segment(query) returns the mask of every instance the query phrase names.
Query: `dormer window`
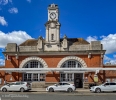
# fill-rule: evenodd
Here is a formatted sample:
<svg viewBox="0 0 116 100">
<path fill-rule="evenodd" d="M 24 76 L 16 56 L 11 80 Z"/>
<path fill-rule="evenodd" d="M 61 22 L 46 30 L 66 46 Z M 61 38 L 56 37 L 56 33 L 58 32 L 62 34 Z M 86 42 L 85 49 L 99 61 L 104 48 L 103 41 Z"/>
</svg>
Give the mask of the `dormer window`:
<svg viewBox="0 0 116 100">
<path fill-rule="evenodd" d="M 51 40 L 54 40 L 54 34 L 51 34 Z"/>
</svg>

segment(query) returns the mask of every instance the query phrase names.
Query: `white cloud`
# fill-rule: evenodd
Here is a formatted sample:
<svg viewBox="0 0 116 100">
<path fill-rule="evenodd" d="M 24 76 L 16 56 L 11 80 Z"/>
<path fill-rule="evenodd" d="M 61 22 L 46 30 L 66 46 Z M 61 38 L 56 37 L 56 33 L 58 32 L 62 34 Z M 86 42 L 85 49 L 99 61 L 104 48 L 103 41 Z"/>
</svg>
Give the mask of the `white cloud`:
<svg viewBox="0 0 116 100">
<path fill-rule="evenodd" d="M 0 5 L 7 5 L 8 3 L 12 3 L 12 0 L 0 0 Z"/>
<path fill-rule="evenodd" d="M 0 4 L 3 5 L 4 5 L 8 4 L 8 0 L 0 0 Z"/>
<path fill-rule="evenodd" d="M 103 45 L 103 49 L 106 50 L 106 54 L 110 54 L 116 52 L 116 33 L 114 34 L 110 34 L 107 36 L 100 36 L 101 40 L 100 40 Z M 93 37 L 89 36 L 89 38 L 88 36 L 86 40 L 90 42 L 90 41 L 94 41 L 97 40 L 97 37 Z"/>
<path fill-rule="evenodd" d="M 0 66 L 4 66 L 5 64 L 5 60 L 1 58 L 3 57 L 1 55 L 0 57 Z"/>
<path fill-rule="evenodd" d="M 31 3 L 31 0 L 27 0 L 27 2 Z"/>
<path fill-rule="evenodd" d="M 108 54 L 116 52 L 116 33 L 114 34 L 110 34 L 107 36 L 102 36 L 101 39 L 102 37 L 101 43 L 102 43 L 105 50 L 107 50 L 106 53 Z"/>
<path fill-rule="evenodd" d="M 11 8 L 8 10 L 10 14 L 11 13 L 18 13 L 18 9 L 14 7 L 12 8 Z"/>
<path fill-rule="evenodd" d="M 113 56 L 116 60 L 116 55 L 114 55 Z"/>
<path fill-rule="evenodd" d="M 8 25 L 4 18 L 5 17 L 0 16 L 0 24 L 4 26 L 7 26 Z"/>
<path fill-rule="evenodd" d="M 0 66 L 6 65 L 5 64 L 5 60 L 0 58 Z"/>
<path fill-rule="evenodd" d="M 115 60 L 116 55 L 112 55 L 115 57 L 113 58 L 111 58 L 105 55 L 104 58 L 105 64 L 108 63 L 113 64 L 111 65 L 116 65 L 116 58 Z"/>
<path fill-rule="evenodd" d="M 92 36 L 88 36 L 86 40 L 89 42 L 94 41 L 98 40 L 97 39 L 97 37 L 96 36 L 90 37 Z"/>
<path fill-rule="evenodd" d="M 15 43 L 19 44 L 23 42 L 28 39 L 29 39 L 33 38 L 24 31 L 14 31 L 7 33 L 3 33 L 5 32 L 0 31 L 0 48 L 6 48 L 4 47 L 8 44 L 6 43 Z"/>
</svg>

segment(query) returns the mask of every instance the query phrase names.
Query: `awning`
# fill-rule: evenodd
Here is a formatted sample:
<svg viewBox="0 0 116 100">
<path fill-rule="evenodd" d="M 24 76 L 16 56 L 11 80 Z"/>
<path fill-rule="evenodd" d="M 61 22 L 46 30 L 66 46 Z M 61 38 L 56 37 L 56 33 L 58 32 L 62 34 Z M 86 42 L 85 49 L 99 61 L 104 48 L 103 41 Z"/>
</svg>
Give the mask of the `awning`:
<svg viewBox="0 0 116 100">
<path fill-rule="evenodd" d="M 66 72 L 64 71 L 69 72 L 76 72 L 74 73 L 79 72 L 85 72 L 83 71 L 92 72 L 97 72 L 98 74 L 99 71 L 106 70 L 113 70 L 111 71 L 116 70 L 116 68 L 0 68 L 0 71 L 13 72 L 20 72 L 33 73 L 38 72 L 36 73 L 45 72 L 55 72 L 53 71 L 62 72 Z"/>
</svg>

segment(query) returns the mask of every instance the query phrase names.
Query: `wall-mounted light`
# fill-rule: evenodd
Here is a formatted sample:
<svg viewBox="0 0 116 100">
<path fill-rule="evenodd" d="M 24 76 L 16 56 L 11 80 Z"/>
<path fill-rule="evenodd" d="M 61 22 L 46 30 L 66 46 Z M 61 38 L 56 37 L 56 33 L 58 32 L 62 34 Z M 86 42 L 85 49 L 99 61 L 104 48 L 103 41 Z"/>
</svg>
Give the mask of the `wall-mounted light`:
<svg viewBox="0 0 116 100">
<path fill-rule="evenodd" d="M 88 58 L 91 58 L 91 53 L 89 53 L 88 56 Z"/>
</svg>

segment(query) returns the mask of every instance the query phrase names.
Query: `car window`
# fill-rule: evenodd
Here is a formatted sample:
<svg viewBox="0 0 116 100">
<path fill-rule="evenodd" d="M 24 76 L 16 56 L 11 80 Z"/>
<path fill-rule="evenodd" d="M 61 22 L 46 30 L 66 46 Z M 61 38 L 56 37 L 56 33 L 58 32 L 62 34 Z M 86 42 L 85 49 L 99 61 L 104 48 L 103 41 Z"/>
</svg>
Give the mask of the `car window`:
<svg viewBox="0 0 116 100">
<path fill-rule="evenodd" d="M 23 82 L 21 82 L 21 84 L 26 84 Z"/>
<path fill-rule="evenodd" d="M 62 85 L 62 83 L 58 83 L 57 85 Z"/>
<path fill-rule="evenodd" d="M 64 83 L 61 85 L 71 85 L 68 83 Z"/>
<path fill-rule="evenodd" d="M 109 85 L 109 83 L 105 83 L 104 85 Z"/>
<path fill-rule="evenodd" d="M 15 83 L 10 83 L 10 85 L 15 85 Z"/>
<path fill-rule="evenodd" d="M 15 83 L 15 85 L 20 85 L 20 82 L 16 82 L 18 83 Z"/>
<path fill-rule="evenodd" d="M 116 83 L 110 83 L 110 85 L 116 85 Z"/>
</svg>

